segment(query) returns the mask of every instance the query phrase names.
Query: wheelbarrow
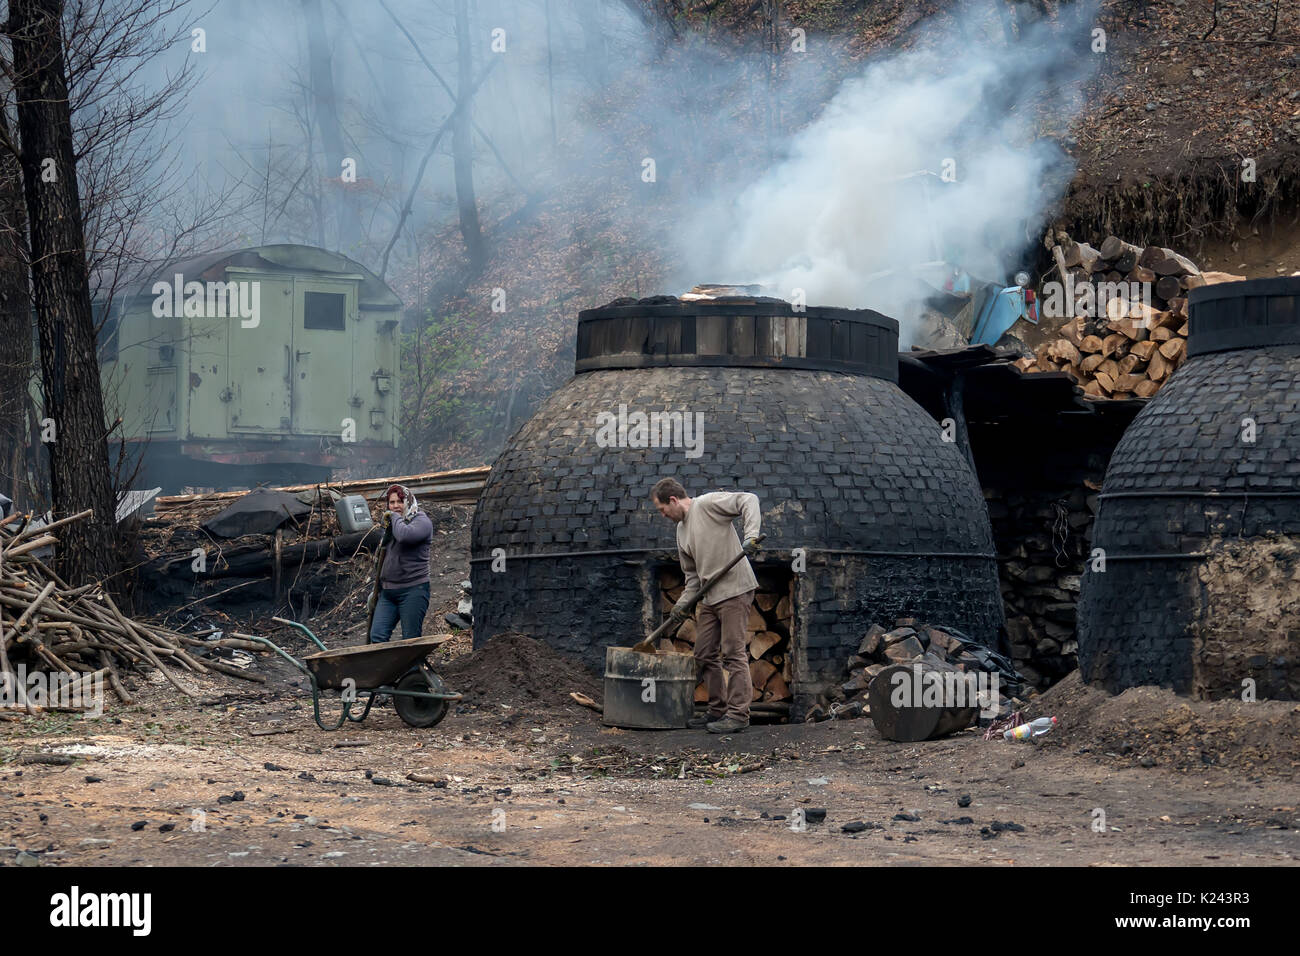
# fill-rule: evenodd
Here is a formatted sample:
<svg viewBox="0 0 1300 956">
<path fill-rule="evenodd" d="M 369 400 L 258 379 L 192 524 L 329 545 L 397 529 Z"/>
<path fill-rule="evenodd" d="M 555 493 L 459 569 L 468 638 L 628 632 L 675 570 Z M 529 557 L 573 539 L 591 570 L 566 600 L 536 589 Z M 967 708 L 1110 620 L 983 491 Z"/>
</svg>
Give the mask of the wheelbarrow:
<svg viewBox="0 0 1300 956">
<path fill-rule="evenodd" d="M 240 636 L 262 643 L 307 675 L 311 687 L 315 722 L 324 730 L 338 730 L 346 721 L 361 722 L 367 716 L 378 694 L 390 695 L 397 714 L 409 726 L 419 728 L 433 727 L 446 715 L 448 701 L 461 700 L 462 694 L 449 692 L 424 659 L 431 650 L 450 639 L 446 636 L 413 638 L 330 650 L 303 624 L 274 616 L 273 621 L 301 630 L 320 650 L 299 660 L 268 639 L 251 635 Z M 320 708 L 321 690 L 341 690 L 342 713 L 330 727 L 322 720 Z M 359 715 L 352 712 L 364 694 L 365 704 Z"/>
</svg>

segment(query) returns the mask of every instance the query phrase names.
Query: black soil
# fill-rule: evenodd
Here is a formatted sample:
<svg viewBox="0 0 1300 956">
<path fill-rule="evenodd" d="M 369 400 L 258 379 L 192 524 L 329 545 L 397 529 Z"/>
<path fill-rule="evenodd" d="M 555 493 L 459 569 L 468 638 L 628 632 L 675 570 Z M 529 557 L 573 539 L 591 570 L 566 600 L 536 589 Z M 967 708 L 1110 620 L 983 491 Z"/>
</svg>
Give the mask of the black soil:
<svg viewBox="0 0 1300 956">
<path fill-rule="evenodd" d="M 573 706 L 570 692 L 579 692 L 599 702 L 602 698 L 602 685 L 577 659 L 562 654 L 541 641 L 513 632 L 502 632 L 474 651 L 440 667 L 439 673 L 454 690 L 464 695 L 464 704 L 489 707 L 505 704 L 515 707 L 529 706 L 549 709 Z"/>
<path fill-rule="evenodd" d="M 1300 705 L 1293 701 L 1260 700 L 1251 702 L 1239 700 L 1202 701 L 1176 695 L 1169 689 L 1151 686 L 1134 687 L 1116 696 L 1082 682 L 1076 670 L 1033 702 L 1031 716 L 1058 716 L 1059 726 L 1042 739 L 1042 746 L 1060 747 L 1114 760 L 1122 765 L 1166 767 L 1177 771 L 1194 773 L 1214 767 L 1290 780 L 1300 776 Z"/>
</svg>

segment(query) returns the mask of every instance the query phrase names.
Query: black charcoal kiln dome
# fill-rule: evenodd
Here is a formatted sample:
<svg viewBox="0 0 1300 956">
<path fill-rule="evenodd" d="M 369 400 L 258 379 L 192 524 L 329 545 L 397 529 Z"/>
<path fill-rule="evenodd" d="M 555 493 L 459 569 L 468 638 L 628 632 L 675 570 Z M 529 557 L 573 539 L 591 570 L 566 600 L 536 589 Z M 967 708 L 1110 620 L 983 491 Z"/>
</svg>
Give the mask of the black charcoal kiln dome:
<svg viewBox="0 0 1300 956">
<path fill-rule="evenodd" d="M 1242 281 L 1191 290 L 1187 360 L 1130 425 L 1116 448 L 1105 475 L 1093 543 L 1105 556 L 1105 571 L 1086 570 L 1081 587 L 1078 632 L 1080 675 L 1113 691 L 1153 683 L 1202 698 L 1241 696 L 1245 679 L 1252 679 L 1259 698 L 1300 699 L 1300 475 L 1300 278 Z"/>
<path fill-rule="evenodd" d="M 605 307 L 580 313 L 575 375 L 512 437 L 494 464 L 476 509 L 471 536 L 475 643 L 509 629 L 531 634 L 600 667 L 606 644 L 630 645 L 660 620 L 646 569 L 656 562 L 676 564 L 674 528 L 648 500 L 655 480 L 674 475 L 693 496 L 720 488 L 754 491 L 763 502 L 764 560 L 789 569 L 793 548 L 807 549 L 807 571 L 796 576 L 795 641 L 803 645 L 794 683 L 839 677 L 869 624 L 906 616 L 951 625 L 993 646 L 1003 621 L 990 525 L 980 487 L 958 445 L 943 441 L 939 425 L 898 387 L 897 322 L 872 311 L 810 307 L 796 314 L 785 302 L 714 300 Z M 598 413 L 618 414 L 621 406 L 630 411 L 703 415 L 703 454 L 688 459 L 681 448 L 600 447 L 596 439 Z M 506 569 L 492 572 L 494 551 Z"/>
</svg>

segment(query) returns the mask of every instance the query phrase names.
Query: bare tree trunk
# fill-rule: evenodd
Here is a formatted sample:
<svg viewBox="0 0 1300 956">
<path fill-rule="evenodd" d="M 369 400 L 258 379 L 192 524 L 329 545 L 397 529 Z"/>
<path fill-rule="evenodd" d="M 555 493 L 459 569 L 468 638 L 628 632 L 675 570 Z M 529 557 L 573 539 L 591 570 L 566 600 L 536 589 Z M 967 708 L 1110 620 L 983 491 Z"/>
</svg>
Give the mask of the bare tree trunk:
<svg viewBox="0 0 1300 956">
<path fill-rule="evenodd" d="M 302 0 L 303 11 L 306 18 L 312 107 L 321 136 L 327 180 L 333 180 L 341 175 L 342 163 L 347 154 L 339 113 L 333 75 L 332 60 L 325 31 L 320 0 Z M 338 223 L 339 250 L 354 256 L 361 239 L 360 217 L 355 196 L 347 184 L 340 181 L 335 207 Z"/>
<path fill-rule="evenodd" d="M 593 89 L 602 89 L 608 84 L 608 60 L 607 37 L 603 20 L 603 6 L 599 4 L 581 3 L 575 5 L 583 38 L 583 55 L 581 59 L 581 68 L 585 77 Z"/>
<path fill-rule="evenodd" d="M 472 43 L 469 31 L 468 0 L 455 0 L 455 22 L 458 55 L 457 60 L 458 71 L 457 94 L 462 103 L 453 123 L 453 159 L 460 225 L 472 271 L 477 273 L 484 265 L 485 253 L 473 182 L 472 98 L 474 85 L 472 73 Z"/>
<path fill-rule="evenodd" d="M 554 92 L 553 42 L 552 29 L 552 14 L 550 0 L 545 0 L 544 7 L 544 14 L 546 22 L 547 70 L 547 81 L 551 132 L 553 149 L 558 146 L 558 140 Z"/>
<path fill-rule="evenodd" d="M 55 518 L 92 507 L 91 519 L 72 523 L 60 533 L 59 557 L 63 575 L 75 586 L 114 574 L 119 558 L 96 339 L 89 292 L 82 215 L 75 162 L 62 33 L 63 0 L 10 0 L 7 33 L 11 39 L 24 191 L 29 223 L 33 287 L 40 343 L 44 412 L 58 430 L 48 443 Z"/>
<path fill-rule="evenodd" d="M 0 152 L 0 483 L 0 491 L 9 495 L 21 510 L 34 508 L 39 492 L 31 484 L 29 461 L 30 442 L 27 430 L 33 351 L 30 281 L 26 251 L 26 214 L 24 206 L 21 168 L 17 158 L 6 149 Z M 6 141 L 13 141 L 7 116 L 0 108 L 0 133 Z"/>
<path fill-rule="evenodd" d="M 765 44 L 767 51 L 765 78 L 765 91 L 766 97 L 764 126 L 767 152 L 770 161 L 776 157 L 776 142 L 779 135 L 779 121 L 780 98 L 778 92 L 779 78 L 778 74 L 781 55 L 780 19 L 781 15 L 780 0 L 766 0 L 764 13 L 765 19 Z"/>
</svg>

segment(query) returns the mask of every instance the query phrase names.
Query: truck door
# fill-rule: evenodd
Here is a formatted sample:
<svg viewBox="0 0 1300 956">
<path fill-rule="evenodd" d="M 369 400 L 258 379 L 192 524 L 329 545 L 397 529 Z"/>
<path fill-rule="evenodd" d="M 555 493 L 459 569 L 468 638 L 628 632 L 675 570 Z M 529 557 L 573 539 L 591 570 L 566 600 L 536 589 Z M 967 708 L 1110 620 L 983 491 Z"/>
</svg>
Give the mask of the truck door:
<svg viewBox="0 0 1300 956">
<path fill-rule="evenodd" d="M 232 270 L 228 272 L 231 280 L 259 283 L 259 312 L 256 326 L 245 327 L 239 314 L 227 318 L 227 362 L 228 388 L 223 397 L 227 401 L 230 432 L 244 434 L 284 435 L 291 431 L 292 326 L 292 278 L 276 275 Z"/>
<path fill-rule="evenodd" d="M 359 277 L 294 277 L 292 426 L 295 434 L 340 436 L 344 419 L 351 418 L 356 422 L 356 438 L 365 437 L 362 408 L 351 403 L 354 395 L 353 367 L 357 327 L 357 290 Z"/>
</svg>

